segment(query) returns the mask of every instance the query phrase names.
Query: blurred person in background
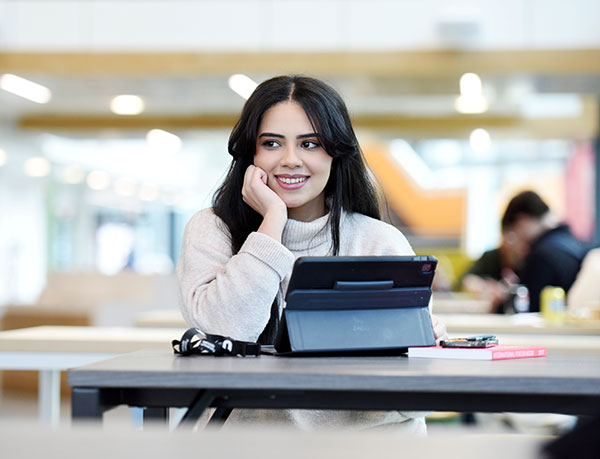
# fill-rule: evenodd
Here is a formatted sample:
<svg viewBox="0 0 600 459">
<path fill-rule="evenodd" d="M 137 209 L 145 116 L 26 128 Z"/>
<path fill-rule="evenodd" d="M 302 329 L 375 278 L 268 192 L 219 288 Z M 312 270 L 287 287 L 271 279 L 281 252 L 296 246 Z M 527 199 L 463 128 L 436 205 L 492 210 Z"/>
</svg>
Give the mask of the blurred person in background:
<svg viewBox="0 0 600 459">
<path fill-rule="evenodd" d="M 540 292 L 547 286 L 561 287 L 566 293 L 574 282 L 580 269 L 583 258 L 590 249 L 590 245 L 575 238 L 566 224 L 560 222 L 547 205 L 538 194 L 532 191 L 524 191 L 513 197 L 509 203 L 502 219 L 502 226 L 504 234 L 515 241 L 524 258 L 523 266 L 520 272 L 520 282 L 528 288 L 530 297 L 530 312 L 540 312 Z"/>
<path fill-rule="evenodd" d="M 515 288 L 520 282 L 519 272 L 524 259 L 524 249 L 520 243 L 514 235 L 503 232 L 502 239 L 500 246 L 494 249 L 486 251 L 460 278 L 458 288 L 464 291 L 470 292 L 490 302 L 490 312 L 497 313 L 514 312 L 512 302 Z"/>
</svg>

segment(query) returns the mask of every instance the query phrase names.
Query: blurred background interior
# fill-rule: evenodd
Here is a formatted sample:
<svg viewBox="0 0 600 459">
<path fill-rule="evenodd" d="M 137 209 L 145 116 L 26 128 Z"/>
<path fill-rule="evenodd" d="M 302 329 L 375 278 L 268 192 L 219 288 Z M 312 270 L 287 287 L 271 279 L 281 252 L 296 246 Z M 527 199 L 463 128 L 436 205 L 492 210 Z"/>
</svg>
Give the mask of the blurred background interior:
<svg viewBox="0 0 600 459">
<path fill-rule="evenodd" d="M 451 290 L 465 269 L 485 251 L 500 244 L 500 218 L 509 199 L 519 190 L 535 189 L 580 239 L 599 241 L 598 206 L 599 197 L 600 5 L 596 0 L 459 0 L 368 0 L 28 1 L 0 1 L 0 297 L 4 329 L 45 324 L 84 325 L 133 325 L 139 311 L 177 309 L 175 270 L 184 226 L 194 212 L 207 206 L 228 165 L 227 138 L 252 85 L 281 73 L 301 73 L 322 78 L 338 89 L 348 104 L 363 150 L 388 199 L 390 220 L 405 233 L 417 253 L 433 254 L 441 261 L 437 288 Z"/>
</svg>

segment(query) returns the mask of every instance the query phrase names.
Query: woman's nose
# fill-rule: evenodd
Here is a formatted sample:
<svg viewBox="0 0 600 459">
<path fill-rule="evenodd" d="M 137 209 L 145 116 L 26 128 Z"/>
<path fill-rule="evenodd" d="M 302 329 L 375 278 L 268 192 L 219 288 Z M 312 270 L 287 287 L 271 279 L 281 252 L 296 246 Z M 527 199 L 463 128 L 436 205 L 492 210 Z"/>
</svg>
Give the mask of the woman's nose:
<svg viewBox="0 0 600 459">
<path fill-rule="evenodd" d="M 299 167 L 302 165 L 302 161 L 297 153 L 296 149 L 292 145 L 285 148 L 283 156 L 281 159 L 281 165 L 286 166 L 291 168 L 294 167 Z"/>
</svg>

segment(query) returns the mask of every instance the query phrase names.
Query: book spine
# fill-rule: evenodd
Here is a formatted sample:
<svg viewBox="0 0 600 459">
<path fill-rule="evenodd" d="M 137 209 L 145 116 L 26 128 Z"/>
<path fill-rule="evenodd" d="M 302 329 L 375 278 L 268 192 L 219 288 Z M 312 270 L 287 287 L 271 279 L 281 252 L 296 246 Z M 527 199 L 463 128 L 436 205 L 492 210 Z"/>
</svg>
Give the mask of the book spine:
<svg viewBox="0 0 600 459">
<path fill-rule="evenodd" d="M 540 348 L 538 349 L 530 349 L 510 350 L 506 350 L 492 351 L 492 360 L 512 359 L 523 358 L 538 357 L 542 357 L 546 355 L 546 348 Z"/>
</svg>

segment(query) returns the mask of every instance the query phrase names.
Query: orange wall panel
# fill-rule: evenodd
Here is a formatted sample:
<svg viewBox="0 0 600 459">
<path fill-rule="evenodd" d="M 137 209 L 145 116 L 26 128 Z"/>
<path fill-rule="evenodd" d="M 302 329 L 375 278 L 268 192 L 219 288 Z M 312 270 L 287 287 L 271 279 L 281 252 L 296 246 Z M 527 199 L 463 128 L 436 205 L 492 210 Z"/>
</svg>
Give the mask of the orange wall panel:
<svg viewBox="0 0 600 459">
<path fill-rule="evenodd" d="M 389 153 L 385 147 L 377 146 L 370 146 L 364 149 L 365 156 L 370 167 L 383 187 L 386 198 L 393 209 L 415 233 L 424 236 L 459 237 L 463 229 L 464 214 L 466 206 L 466 193 L 464 189 L 437 190 L 426 190 L 417 185 L 406 172 Z"/>
</svg>

